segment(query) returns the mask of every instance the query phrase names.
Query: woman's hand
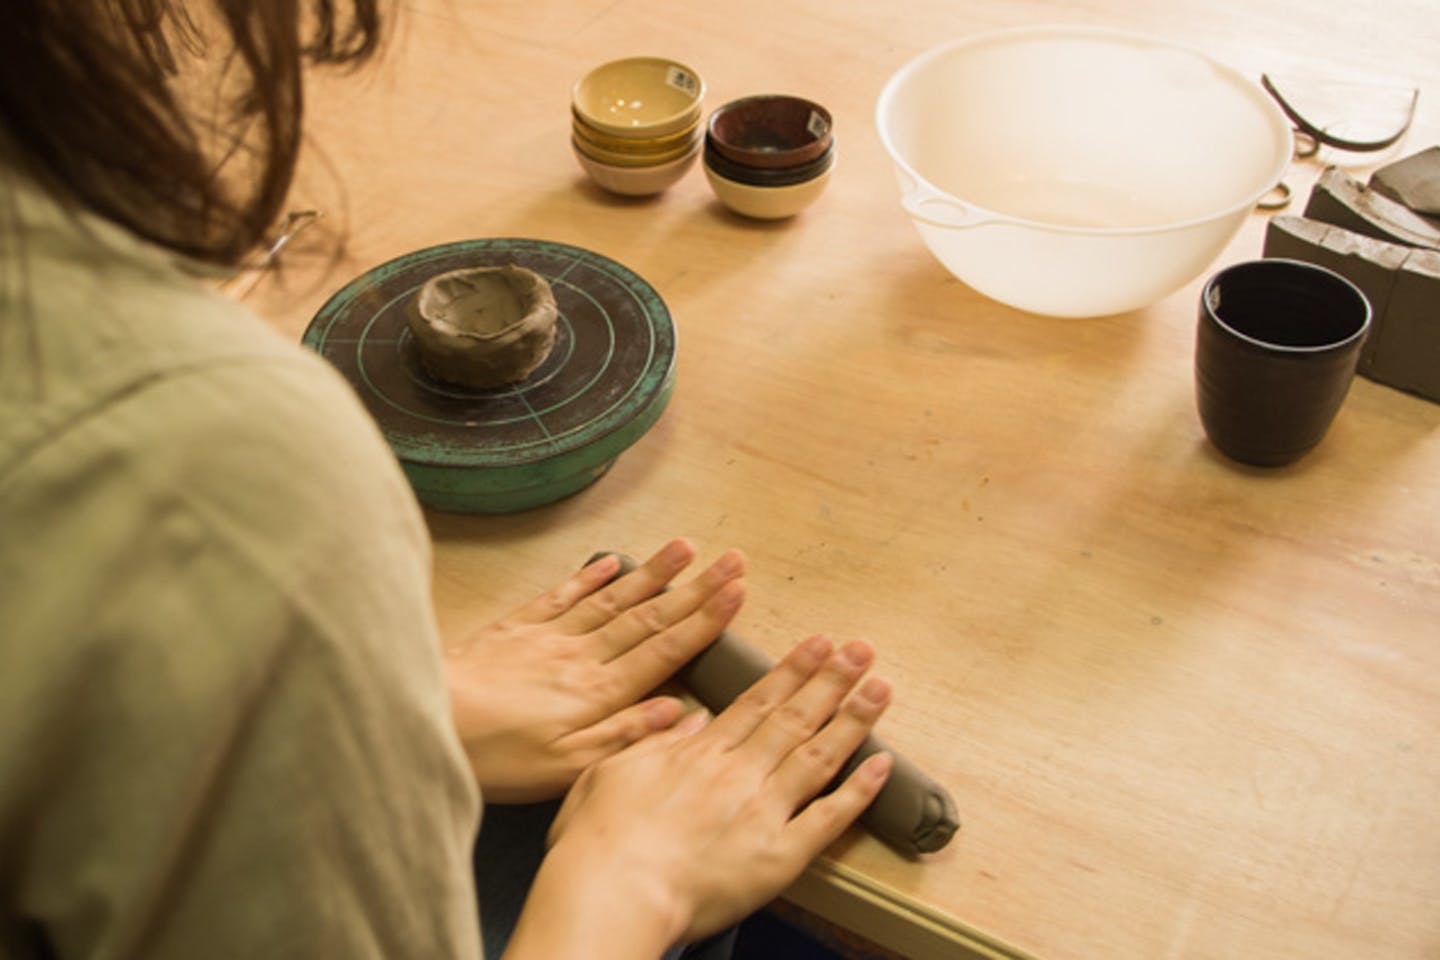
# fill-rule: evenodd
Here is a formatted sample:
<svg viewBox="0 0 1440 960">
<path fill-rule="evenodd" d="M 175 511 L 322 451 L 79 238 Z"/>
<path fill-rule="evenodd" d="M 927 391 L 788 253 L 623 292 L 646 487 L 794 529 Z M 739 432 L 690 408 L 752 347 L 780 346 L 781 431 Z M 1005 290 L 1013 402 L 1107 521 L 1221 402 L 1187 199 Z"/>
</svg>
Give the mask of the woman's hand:
<svg viewBox="0 0 1440 960">
<path fill-rule="evenodd" d="M 686 540 L 674 540 L 630 574 L 611 582 L 620 567 L 617 557 L 602 558 L 506 618 L 445 647 L 445 665 L 454 721 L 486 800 L 524 803 L 562 795 L 584 768 L 679 720 L 683 706 L 673 697 L 643 699 L 724 630 L 743 603 L 743 555 L 731 550 L 694 579 L 666 593 L 661 592 L 694 560 L 695 550 Z"/>
<path fill-rule="evenodd" d="M 699 712 L 585 771 L 567 797 L 551 833 L 552 847 L 541 869 L 512 944 L 514 956 L 609 955 L 595 945 L 619 941 L 633 950 L 614 954 L 642 956 L 648 948 L 696 939 L 730 925 L 778 894 L 863 811 L 885 783 L 891 759 L 882 753 L 867 760 L 835 792 L 814 800 L 859 745 L 889 702 L 889 686 L 880 679 L 861 680 L 874 655 L 868 645 L 853 642 L 836 651 L 824 638 L 813 638 L 793 650 L 776 668 L 710 723 Z"/>
</svg>

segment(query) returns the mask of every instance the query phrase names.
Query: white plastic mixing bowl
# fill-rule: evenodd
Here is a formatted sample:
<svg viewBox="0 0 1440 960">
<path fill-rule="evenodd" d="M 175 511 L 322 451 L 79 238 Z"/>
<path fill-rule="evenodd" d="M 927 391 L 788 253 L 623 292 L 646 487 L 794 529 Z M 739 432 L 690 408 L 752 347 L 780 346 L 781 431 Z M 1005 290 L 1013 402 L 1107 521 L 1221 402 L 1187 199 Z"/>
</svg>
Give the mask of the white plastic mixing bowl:
<svg viewBox="0 0 1440 960">
<path fill-rule="evenodd" d="M 1258 86 L 1200 53 L 1146 37 L 1088 28 L 1048 27 L 979 35 L 936 48 L 910 61 L 890 79 L 879 98 L 876 117 L 879 136 L 895 164 L 905 208 L 932 253 L 958 278 L 989 297 L 1030 312 L 1061 316 L 1096 316 L 1136 309 L 1153 303 L 1201 274 L 1233 237 L 1255 202 L 1278 183 L 1292 155 L 1292 130 L 1280 110 Z"/>
</svg>

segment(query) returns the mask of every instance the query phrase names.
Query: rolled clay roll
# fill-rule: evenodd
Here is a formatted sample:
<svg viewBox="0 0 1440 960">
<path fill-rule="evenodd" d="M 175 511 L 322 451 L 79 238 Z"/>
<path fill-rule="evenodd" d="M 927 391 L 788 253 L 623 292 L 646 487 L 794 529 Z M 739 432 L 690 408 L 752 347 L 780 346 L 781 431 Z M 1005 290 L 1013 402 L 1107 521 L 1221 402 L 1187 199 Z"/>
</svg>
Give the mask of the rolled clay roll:
<svg viewBox="0 0 1440 960">
<path fill-rule="evenodd" d="M 906 855 L 934 852 L 944 847 L 960 827 L 956 807 L 948 792 L 911 762 L 871 734 L 844 764 L 834 783 L 839 783 L 868 757 L 883 750 L 893 757 L 892 771 L 884 787 L 861 816 L 859 821 L 880 839 Z M 774 665 L 765 654 L 726 630 L 708 647 L 678 671 L 675 678 L 710 711 L 718 714 Z M 636 563 L 624 554 L 615 554 L 621 561 L 620 576 L 635 569 Z M 591 558 L 590 563 L 610 554 L 602 551 Z"/>
</svg>

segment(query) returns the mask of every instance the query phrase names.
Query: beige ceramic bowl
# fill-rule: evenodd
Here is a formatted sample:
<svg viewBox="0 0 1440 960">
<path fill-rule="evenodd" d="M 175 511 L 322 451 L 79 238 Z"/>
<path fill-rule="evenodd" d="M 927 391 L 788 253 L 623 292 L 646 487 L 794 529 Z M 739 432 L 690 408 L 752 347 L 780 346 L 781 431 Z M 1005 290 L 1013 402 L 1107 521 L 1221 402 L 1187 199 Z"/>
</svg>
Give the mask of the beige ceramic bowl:
<svg viewBox="0 0 1440 960">
<path fill-rule="evenodd" d="M 657 138 L 681 130 L 699 120 L 705 88 L 703 80 L 694 70 L 676 61 L 655 57 L 635 57 L 609 62 L 593 69 L 577 82 L 572 91 L 572 108 L 578 117 L 600 132 L 620 137 Z"/>
<path fill-rule="evenodd" d="M 693 150 L 701 142 L 698 126 L 689 129 L 689 137 L 678 141 L 664 149 L 645 152 L 629 151 L 617 151 L 598 146 L 575 129 L 572 139 L 572 146 L 593 160 L 614 166 L 639 167 L 660 165 L 682 157 Z"/>
<path fill-rule="evenodd" d="M 706 163 L 705 172 L 713 190 L 724 205 L 736 213 L 752 218 L 769 220 L 786 218 L 796 215 L 813 203 L 825 189 L 834 167 L 833 163 L 814 178 L 797 184 L 782 186 L 757 186 L 733 181 L 718 174 Z"/>
<path fill-rule="evenodd" d="M 664 163 L 645 166 L 621 166 L 599 162 L 586 155 L 572 139 L 572 144 L 577 161 L 594 182 L 610 192 L 627 196 L 649 196 L 663 192 L 683 177 L 701 154 L 701 144 L 697 141 L 693 147 L 681 157 Z"/>
</svg>

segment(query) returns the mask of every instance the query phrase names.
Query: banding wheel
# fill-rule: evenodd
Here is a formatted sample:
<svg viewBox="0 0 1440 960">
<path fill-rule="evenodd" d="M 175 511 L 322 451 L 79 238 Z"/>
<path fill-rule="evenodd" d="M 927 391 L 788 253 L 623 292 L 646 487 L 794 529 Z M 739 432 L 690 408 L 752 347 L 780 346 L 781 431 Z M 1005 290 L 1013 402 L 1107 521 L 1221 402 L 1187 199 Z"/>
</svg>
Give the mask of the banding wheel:
<svg viewBox="0 0 1440 960">
<path fill-rule="evenodd" d="M 675 332 L 669 311 L 653 287 L 624 266 L 597 253 L 560 243 L 523 239 L 483 239 L 450 243 L 413 252 L 373 268 L 345 285 L 318 311 L 302 341 L 335 365 L 353 386 L 380 427 L 422 503 L 439 510 L 472 513 L 508 513 L 540 506 L 577 492 L 604 474 L 618 457 L 656 422 L 668 401 L 674 378 Z M 494 389 L 472 389 L 438 381 L 425 373 L 406 321 L 406 304 L 429 278 L 455 269 L 513 264 L 535 271 L 551 285 L 559 311 L 555 344 L 548 357 L 522 383 Z"/>
</svg>

